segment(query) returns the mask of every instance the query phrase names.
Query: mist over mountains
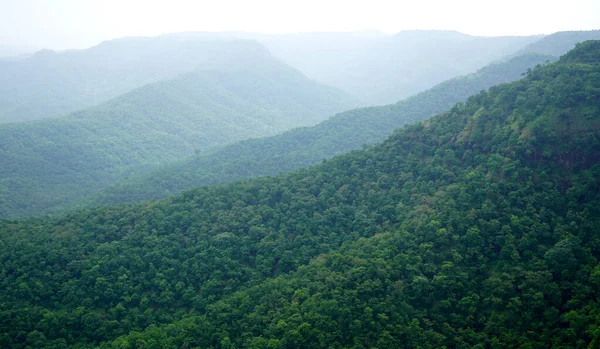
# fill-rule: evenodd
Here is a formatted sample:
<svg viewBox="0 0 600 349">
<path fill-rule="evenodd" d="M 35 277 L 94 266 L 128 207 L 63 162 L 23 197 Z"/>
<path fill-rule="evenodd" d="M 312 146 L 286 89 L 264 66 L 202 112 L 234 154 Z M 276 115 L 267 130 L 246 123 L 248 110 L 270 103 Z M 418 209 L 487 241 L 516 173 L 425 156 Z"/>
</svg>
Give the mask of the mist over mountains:
<svg viewBox="0 0 600 349">
<path fill-rule="evenodd" d="M 256 51 L 265 50 L 255 42 L 235 40 L 176 40 L 157 37 L 155 38 L 129 38 L 107 41 L 88 49 L 57 52 L 46 50 L 39 51 L 27 59 L 12 61 L 0 61 L 0 122 L 14 122 L 60 116 L 73 111 L 101 103 L 149 83 L 178 76 L 197 69 L 217 69 L 241 63 L 240 57 L 254 55 Z"/>
<path fill-rule="evenodd" d="M 528 52 L 559 56 L 573 47 L 574 43 L 600 37 L 598 31 L 557 33 L 549 36 L 499 37 L 477 37 L 450 31 L 405 31 L 392 35 L 375 32 L 317 33 L 271 35 L 235 32 L 170 34 L 152 38 L 126 38 L 108 41 L 88 49 L 57 52 L 46 50 L 38 51 L 29 58 L 0 60 L 0 123 L 30 120 L 60 116 L 79 109 L 95 105 L 148 83 L 183 74 L 195 69 L 209 69 L 227 66 L 232 58 L 244 55 L 244 51 L 257 49 L 256 40 L 279 59 L 298 69 L 307 76 L 323 84 L 336 87 L 358 98 L 363 106 L 394 103 L 456 76 L 471 73 L 493 61 Z"/>
<path fill-rule="evenodd" d="M 261 34 L 238 32 L 190 32 L 110 40 L 85 50 L 43 51 L 15 57 L 13 51 L 0 60 L 0 348 L 596 348 L 600 343 L 600 99 L 600 31 L 574 31 L 535 36 L 479 37 L 452 31 L 405 31 L 390 35 L 375 31 L 339 33 Z"/>
<path fill-rule="evenodd" d="M 598 126 L 599 42 L 587 42 L 556 63 L 532 69 L 524 80 L 491 88 L 429 120 L 400 130 L 373 148 L 344 155 L 310 169 L 297 171 L 288 175 L 195 190 L 173 198 L 133 206 L 97 208 L 58 218 L 0 221 L 2 272 L 6 277 L 2 280 L 3 347 L 31 346 L 132 347 L 153 343 L 165 347 L 197 346 L 324 347 L 331 345 L 394 347 L 426 345 L 430 347 L 503 343 L 525 343 L 544 347 L 559 337 L 564 346 L 574 347 L 593 342 L 597 284 L 597 164 Z M 574 317 L 584 326 L 575 327 L 569 323 Z"/>
<path fill-rule="evenodd" d="M 126 93 L 100 105 L 74 112 L 66 116 L 35 121 L 0 125 L 0 161 L 3 165 L 0 171 L 0 216 L 11 217 L 32 214 L 80 196 L 93 193 L 128 173 L 141 171 L 148 167 L 189 156 L 195 152 L 249 138 L 273 135 L 295 127 L 312 125 L 335 113 L 356 106 L 357 100 L 337 89 L 320 85 L 309 80 L 296 70 L 278 61 L 259 45 L 249 42 L 239 42 L 244 54 L 232 56 L 229 51 L 233 42 L 226 45 L 226 54 L 213 57 L 213 64 L 175 78 L 149 84 Z"/>
<path fill-rule="evenodd" d="M 417 95 L 392 105 L 356 109 L 338 114 L 312 127 L 297 128 L 272 137 L 242 141 L 188 158 L 146 173 L 128 177 L 83 200 L 84 204 L 78 202 L 80 198 L 74 198 L 76 203 L 85 207 L 133 202 L 160 198 L 173 195 L 185 190 L 207 185 L 212 185 L 267 175 L 273 175 L 316 164 L 326 159 L 385 140 L 396 128 L 425 119 L 449 108 L 458 102 L 465 101 L 469 96 L 494 85 L 519 79 L 526 70 L 554 59 L 551 55 L 525 54 L 504 62 L 491 64 L 472 74 L 451 79 Z"/>
<path fill-rule="evenodd" d="M 452 77 L 473 72 L 488 63 L 512 53 L 539 39 L 539 36 L 523 37 L 477 37 L 450 31 L 403 31 L 393 36 L 375 32 L 339 33 L 314 33 L 271 35 L 240 33 L 183 33 L 169 37 L 201 37 L 222 36 L 250 38 L 259 41 L 274 54 L 319 82 L 340 88 L 362 100 L 365 105 L 386 104 L 393 103 L 422 91 Z"/>
</svg>

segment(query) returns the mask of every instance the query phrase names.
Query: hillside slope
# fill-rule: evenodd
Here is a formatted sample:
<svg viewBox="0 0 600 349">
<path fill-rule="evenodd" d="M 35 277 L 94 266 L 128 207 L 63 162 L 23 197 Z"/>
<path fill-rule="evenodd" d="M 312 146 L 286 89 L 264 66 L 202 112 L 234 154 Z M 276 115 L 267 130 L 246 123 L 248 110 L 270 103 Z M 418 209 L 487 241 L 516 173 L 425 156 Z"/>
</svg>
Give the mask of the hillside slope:
<svg viewBox="0 0 600 349">
<path fill-rule="evenodd" d="M 148 166 L 181 158 L 211 147 L 227 144 L 247 138 L 273 135 L 298 126 L 312 125 L 335 113 L 355 105 L 355 99 L 336 89 L 323 86 L 309 80 L 292 68 L 277 61 L 264 49 L 255 44 L 255 50 L 225 64 L 226 68 L 218 70 L 200 70 L 169 80 L 146 85 L 98 106 L 79 111 L 65 117 L 22 123 L 0 125 L 0 209 L 0 217 L 14 217 L 32 214 L 74 198 L 88 195 L 111 183 L 122 175 L 131 171 L 141 171 Z"/>
<path fill-rule="evenodd" d="M 535 53 L 551 55 L 557 57 L 562 55 L 574 48 L 575 44 L 581 42 L 589 40 L 600 40 L 600 30 L 591 30 L 589 31 L 570 31 L 558 32 L 544 37 L 528 45 L 521 50 L 518 51 L 517 54 L 530 53 Z"/>
<path fill-rule="evenodd" d="M 534 69 L 521 81 L 495 87 L 453 107 L 449 112 L 399 131 L 383 143 L 367 150 L 352 152 L 312 168 L 277 177 L 195 190 L 171 199 L 117 208 L 100 208 L 53 219 L 0 222 L 0 345 L 7 348 L 76 346 L 118 348 L 157 347 L 342 348 L 536 347 L 595 348 L 599 340 L 600 234 L 600 153 L 600 42 L 586 42 L 554 64 Z"/>
<path fill-rule="evenodd" d="M 422 120 L 448 109 L 454 104 L 494 85 L 519 79 L 528 69 L 553 58 L 549 56 L 530 54 L 514 58 L 508 61 L 484 67 L 476 73 L 447 81 L 427 91 L 393 105 L 357 109 L 341 113 L 313 127 L 294 129 L 277 136 L 261 139 L 252 139 L 233 144 L 205 154 L 201 154 L 174 164 L 167 164 L 158 169 L 120 181 L 84 200 L 77 199 L 68 207 L 88 207 L 106 204 L 115 204 L 162 198 L 200 186 L 220 184 L 237 180 L 276 174 L 315 164 L 336 155 L 360 148 L 364 145 L 379 142 L 388 137 L 393 130 L 406 124 Z"/>
<path fill-rule="evenodd" d="M 238 62 L 245 56 L 251 56 L 262 47 L 255 42 L 244 40 L 217 40 L 213 39 L 181 40 L 173 38 L 158 37 L 154 38 L 129 38 L 107 41 L 88 49 L 57 52 L 46 50 L 40 51 L 28 58 L 17 60 L 0 60 L 0 123 L 23 121 L 60 116 L 71 112 L 98 104 L 147 84 L 174 77 L 199 69 L 221 69 L 229 63 Z"/>
</svg>

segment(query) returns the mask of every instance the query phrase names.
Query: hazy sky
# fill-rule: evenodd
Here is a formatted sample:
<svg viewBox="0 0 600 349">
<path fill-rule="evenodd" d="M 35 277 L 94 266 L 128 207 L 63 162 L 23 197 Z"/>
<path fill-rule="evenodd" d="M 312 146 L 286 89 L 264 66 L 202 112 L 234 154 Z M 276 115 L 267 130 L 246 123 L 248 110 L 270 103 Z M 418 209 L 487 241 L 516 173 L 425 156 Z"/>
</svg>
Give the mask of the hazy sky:
<svg viewBox="0 0 600 349">
<path fill-rule="evenodd" d="M 0 0 L 0 45 L 27 46 L 58 49 L 90 47 L 104 40 L 126 36 L 151 36 L 170 32 L 193 31 L 248 31 L 268 33 L 283 33 L 317 31 L 337 31 L 378 30 L 391 33 L 409 29 L 436 29 L 457 30 L 467 34 L 487 36 L 545 34 L 563 30 L 579 30 L 600 29 L 600 0 L 422 0 L 408 1 L 360 0 L 211 0 L 172 0 L 164 1 L 142 0 Z"/>
</svg>

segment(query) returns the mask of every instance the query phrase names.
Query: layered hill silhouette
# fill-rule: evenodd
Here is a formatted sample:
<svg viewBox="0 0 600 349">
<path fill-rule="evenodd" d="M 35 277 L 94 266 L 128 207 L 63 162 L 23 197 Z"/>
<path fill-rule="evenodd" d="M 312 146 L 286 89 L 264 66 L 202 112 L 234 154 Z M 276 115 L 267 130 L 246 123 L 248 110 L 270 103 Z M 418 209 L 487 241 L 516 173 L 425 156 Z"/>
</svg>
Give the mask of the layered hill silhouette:
<svg viewBox="0 0 600 349">
<path fill-rule="evenodd" d="M 380 105 L 393 103 L 416 94 L 454 77 L 471 73 L 492 62 L 526 53 L 536 53 L 560 56 L 573 48 L 576 43 L 587 40 L 600 39 L 600 31 L 580 31 L 560 32 L 544 36 L 498 37 L 482 37 L 468 35 L 453 31 L 418 30 L 399 32 L 393 36 L 377 32 L 321 33 L 306 33 L 271 35 L 233 32 L 217 33 L 186 33 L 167 35 L 183 39 L 199 38 L 245 38 L 259 41 L 275 55 L 319 82 L 340 88 L 360 98 L 365 105 Z"/>
<path fill-rule="evenodd" d="M 13 122 L 60 116 L 74 111 L 101 103 L 149 83 L 171 78 L 199 69 L 221 69 L 230 65 L 244 64 L 244 57 L 252 57 L 263 48 L 255 42 L 244 40 L 225 40 L 206 39 L 184 40 L 163 37 L 147 38 L 140 37 L 107 41 L 88 49 L 59 52 L 48 50 L 39 51 L 29 58 L 11 61 L 0 60 L 0 123 Z"/>
<path fill-rule="evenodd" d="M 528 45 L 518 52 L 518 54 L 535 52 L 536 53 L 551 55 L 556 56 L 561 56 L 573 48 L 575 44 L 581 42 L 589 40 L 600 40 L 600 30 L 591 30 L 589 31 L 570 31 L 558 32 L 544 37 Z"/>
<path fill-rule="evenodd" d="M 512 54 L 540 38 L 539 36 L 519 37 L 476 37 L 452 31 L 403 31 L 391 36 L 376 32 L 325 33 L 307 33 L 272 35 L 245 33 L 184 33 L 168 36 L 181 38 L 210 37 L 237 37 L 253 39 L 259 41 L 275 55 L 314 79 L 324 84 L 337 87 L 361 99 L 365 105 L 380 105 L 393 103 L 423 91 L 437 84 L 454 77 L 471 73 L 491 62 Z"/>
<path fill-rule="evenodd" d="M 457 102 L 464 101 L 470 96 L 494 85 L 517 80 L 530 68 L 554 59 L 551 55 L 526 54 L 507 61 L 487 66 L 473 74 L 449 80 L 413 97 L 392 105 L 357 109 L 341 113 L 313 127 L 299 128 L 268 138 L 247 140 L 170 164 L 165 165 L 158 169 L 122 180 L 85 199 L 76 198 L 69 208 L 135 202 L 166 197 L 200 186 L 220 184 L 237 180 L 276 174 L 316 164 L 325 159 L 381 141 L 388 137 L 393 130 L 406 124 L 424 120 L 431 116 L 448 109 Z"/>
<path fill-rule="evenodd" d="M 363 105 L 389 104 L 413 95 L 453 77 L 470 73 L 493 61 L 527 52 L 533 52 L 560 56 L 573 47 L 576 42 L 600 38 L 599 31 L 581 32 L 564 32 L 546 36 L 510 37 L 477 37 L 450 31 L 406 31 L 393 35 L 371 32 L 343 33 L 318 33 L 271 35 L 251 33 L 186 33 L 166 35 L 153 38 L 129 38 L 107 41 L 88 49 L 58 52 L 42 50 L 29 57 L 16 60 L 0 60 L 0 123 L 14 122 L 54 117 L 98 104 L 149 83 L 171 78 L 198 69 L 213 69 L 253 51 L 256 44 L 240 38 L 260 41 L 275 55 L 318 82 L 337 87 L 361 99 Z"/>
<path fill-rule="evenodd" d="M 595 347 L 600 339 L 597 317 L 600 308 L 596 291 L 600 285 L 599 194 L 600 156 L 600 42 L 592 41 L 582 44 L 555 63 L 532 69 L 524 79 L 479 93 L 434 118 L 403 128 L 379 145 L 337 157 L 317 166 L 276 177 L 192 190 L 170 199 L 128 206 L 87 210 L 59 218 L 0 221 L 0 315 L 0 345 L 9 348 L 64 346 L 120 348 L 149 347 L 252 347 L 256 348 L 401 347 Z"/>
<path fill-rule="evenodd" d="M 47 208 L 86 194 L 90 194 L 111 183 L 122 175 L 131 171 L 141 171 L 149 166 L 191 155 L 198 151 L 248 138 L 273 135 L 295 127 L 313 125 L 335 113 L 356 106 L 355 99 L 339 90 L 321 85 L 309 80 L 296 70 L 273 58 L 264 48 L 254 43 L 248 43 L 252 50 L 247 50 L 243 56 L 219 61 L 220 69 L 199 70 L 168 80 L 146 85 L 102 104 L 63 117 L 29 122 L 0 125 L 0 217 L 14 217 L 38 213 Z"/>
</svg>

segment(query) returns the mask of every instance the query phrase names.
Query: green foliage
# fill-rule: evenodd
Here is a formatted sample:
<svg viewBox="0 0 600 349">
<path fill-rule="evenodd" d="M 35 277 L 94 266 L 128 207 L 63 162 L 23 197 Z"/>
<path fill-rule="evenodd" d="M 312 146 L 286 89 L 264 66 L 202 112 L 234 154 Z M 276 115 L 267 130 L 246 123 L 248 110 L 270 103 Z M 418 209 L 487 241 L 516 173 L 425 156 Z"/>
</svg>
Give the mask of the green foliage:
<svg viewBox="0 0 600 349">
<path fill-rule="evenodd" d="M 527 54 L 507 61 L 490 65 L 480 69 L 477 73 L 449 80 L 431 89 L 393 105 L 357 109 L 341 113 L 313 127 L 295 129 L 273 137 L 247 140 L 227 146 L 209 153 L 196 156 L 119 182 L 84 200 L 77 198 L 70 207 L 78 207 L 135 202 L 166 197 L 183 191 L 202 186 L 220 184 L 237 180 L 276 174 L 316 164 L 325 159 L 381 141 L 390 135 L 393 129 L 409 123 L 422 120 L 448 109 L 457 102 L 466 100 L 468 96 L 497 84 L 517 80 L 528 69 L 552 59 L 552 57 L 533 54 Z"/>
<path fill-rule="evenodd" d="M 597 92 L 600 85 L 600 42 L 586 42 L 556 63 L 533 69 L 524 80 L 492 88 L 423 123 L 404 128 L 379 145 L 333 158 L 321 165 L 280 176 L 193 190 L 171 199 L 121 207 L 85 210 L 64 217 L 0 222 L 0 346 L 10 348 L 42 347 L 169 348 L 195 347 L 306 348 L 468 348 L 582 348 L 598 344 L 600 309 L 597 294 L 600 277 L 600 154 L 600 105 Z M 576 57 L 597 57 L 578 64 Z"/>
<path fill-rule="evenodd" d="M 73 199 L 94 193 L 124 175 L 166 162 L 193 155 L 194 151 L 227 144 L 247 138 L 273 135 L 294 127 L 312 125 L 332 114 L 355 105 L 355 100 L 341 91 L 314 83 L 290 67 L 276 61 L 265 50 L 260 50 L 254 55 L 246 55 L 222 70 L 198 70 L 171 80 L 146 85 L 103 104 L 59 118 L 12 124 L 0 125 L 0 217 L 16 217 L 35 214 Z"/>
</svg>

